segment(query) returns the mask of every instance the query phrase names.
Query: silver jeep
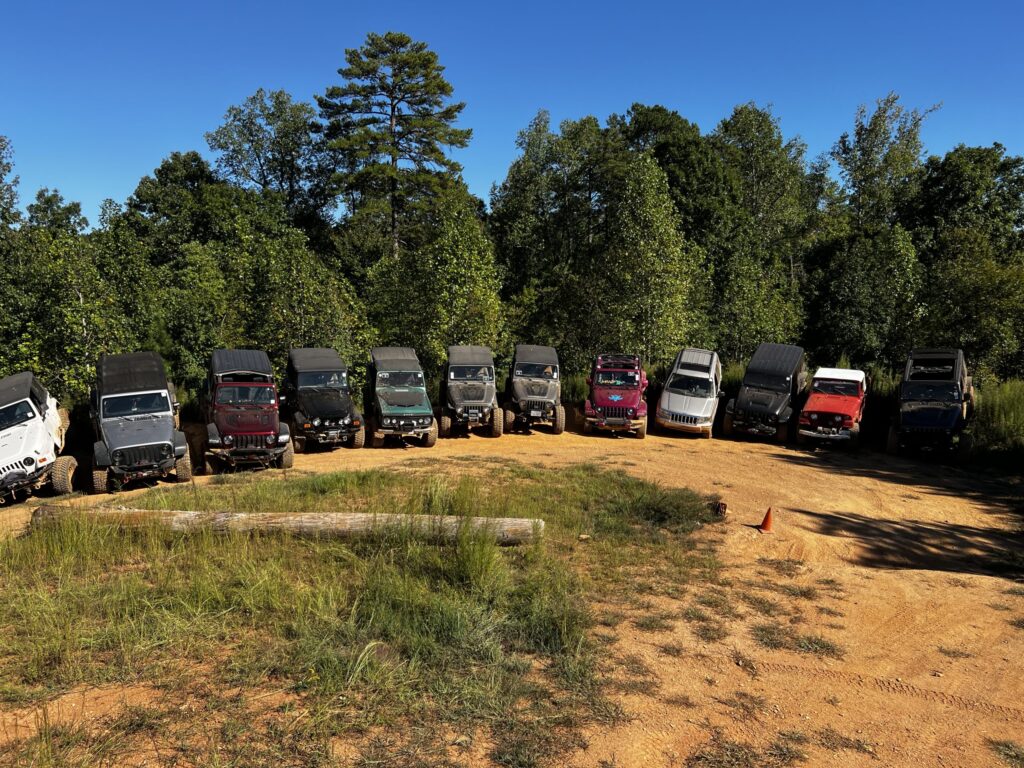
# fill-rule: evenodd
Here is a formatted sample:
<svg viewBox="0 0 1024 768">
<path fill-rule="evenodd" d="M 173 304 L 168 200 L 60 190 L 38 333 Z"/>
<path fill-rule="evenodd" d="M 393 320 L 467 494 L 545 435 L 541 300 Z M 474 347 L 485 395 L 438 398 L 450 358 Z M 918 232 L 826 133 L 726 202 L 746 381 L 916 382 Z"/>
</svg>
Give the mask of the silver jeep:
<svg viewBox="0 0 1024 768">
<path fill-rule="evenodd" d="M 663 429 L 698 434 L 710 439 L 719 400 L 722 396 L 721 387 L 722 376 L 720 360 L 716 352 L 701 349 L 687 348 L 680 351 L 675 359 L 659 399 L 656 415 L 656 423 Z"/>
</svg>

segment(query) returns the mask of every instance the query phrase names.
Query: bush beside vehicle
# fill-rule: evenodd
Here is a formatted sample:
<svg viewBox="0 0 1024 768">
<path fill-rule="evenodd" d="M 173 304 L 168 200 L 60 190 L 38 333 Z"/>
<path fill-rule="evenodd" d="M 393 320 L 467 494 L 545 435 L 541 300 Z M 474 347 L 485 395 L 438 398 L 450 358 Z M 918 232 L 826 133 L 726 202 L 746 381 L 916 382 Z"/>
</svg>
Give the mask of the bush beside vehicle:
<svg viewBox="0 0 1024 768">
<path fill-rule="evenodd" d="M 596 357 L 587 381 L 589 392 L 584 404 L 584 433 L 589 434 L 596 430 L 632 433 L 642 440 L 647 434 L 647 405 L 643 398 L 648 385 L 646 373 L 641 364 L 639 356 L 604 353 Z"/>
<path fill-rule="evenodd" d="M 504 414 L 498 405 L 493 356 L 489 348 L 481 346 L 460 345 L 448 347 L 448 357 L 441 381 L 441 409 L 439 421 L 439 435 L 446 438 L 459 429 L 467 431 L 474 426 L 488 426 L 491 437 L 500 437 L 504 430 Z"/>
<path fill-rule="evenodd" d="M 735 433 L 774 438 L 779 443 L 788 442 L 801 407 L 807 380 L 806 364 L 803 349 L 797 346 L 773 343 L 761 343 L 747 365 L 737 398 L 728 402 L 723 422 L 723 433 L 728 436 Z"/>
<path fill-rule="evenodd" d="M 973 379 L 969 376 L 962 349 L 913 349 L 908 357 L 899 391 L 899 408 L 889 432 L 887 448 L 891 453 L 904 449 L 935 450 L 970 449 L 969 439 L 963 433 L 974 414 L 974 394 Z"/>
<path fill-rule="evenodd" d="M 335 350 L 326 348 L 301 348 L 290 350 L 286 377 L 283 389 L 282 411 L 289 423 L 293 446 L 298 453 L 313 447 L 331 447 L 342 445 L 360 449 L 365 443 L 365 429 L 362 415 L 352 401 L 347 367 Z"/>
<path fill-rule="evenodd" d="M 710 439 L 719 401 L 724 395 L 722 388 L 722 368 L 717 352 L 687 347 L 678 353 L 665 379 L 665 384 L 659 397 L 655 417 L 656 423 L 663 429 L 701 435 Z"/>
<path fill-rule="evenodd" d="M 506 383 L 503 402 L 504 418 L 504 431 L 510 432 L 517 428 L 527 429 L 537 424 L 549 424 L 554 434 L 561 434 L 565 428 L 565 408 L 561 401 L 559 363 L 556 349 L 546 346 L 520 344 L 515 346 L 515 353 Z"/>
<path fill-rule="evenodd" d="M 798 442 L 816 441 L 821 442 L 844 442 L 855 446 L 859 444 L 862 420 L 866 401 L 867 378 L 864 372 L 857 369 L 819 368 L 812 378 L 811 392 L 800 414 L 797 437 Z"/>
<path fill-rule="evenodd" d="M 376 347 L 371 350 L 371 362 L 364 405 L 367 410 L 367 429 L 373 447 L 382 447 L 387 436 L 418 439 L 423 447 L 433 447 L 437 440 L 438 428 L 427 392 L 424 374 L 415 350 L 407 347 Z"/>
</svg>

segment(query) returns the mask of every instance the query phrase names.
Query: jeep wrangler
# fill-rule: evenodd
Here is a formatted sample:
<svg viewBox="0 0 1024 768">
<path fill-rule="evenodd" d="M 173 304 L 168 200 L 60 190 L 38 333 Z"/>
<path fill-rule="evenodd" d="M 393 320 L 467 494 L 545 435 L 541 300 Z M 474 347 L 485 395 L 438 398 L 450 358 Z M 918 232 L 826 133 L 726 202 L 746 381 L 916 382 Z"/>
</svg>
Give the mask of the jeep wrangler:
<svg viewBox="0 0 1024 768">
<path fill-rule="evenodd" d="M 799 413 L 807 379 L 807 374 L 803 348 L 775 343 L 763 343 L 758 346 L 747 367 L 737 399 L 728 401 L 723 422 L 723 433 L 728 436 L 736 432 L 759 436 L 773 436 L 778 443 L 788 442 Z"/>
<path fill-rule="evenodd" d="M 656 414 L 656 424 L 663 429 L 697 434 L 710 439 L 719 401 L 724 395 L 721 389 L 722 377 L 721 363 L 716 352 L 700 349 L 688 348 L 680 351 L 674 361 L 659 399 Z"/>
<path fill-rule="evenodd" d="M 344 444 L 352 448 L 363 448 L 365 441 L 365 431 L 361 414 L 356 408 L 351 397 L 347 367 L 335 350 L 326 348 L 302 348 L 290 350 L 283 394 L 282 410 L 291 424 L 290 431 L 295 450 L 300 453 L 312 447 L 331 447 Z"/>
<path fill-rule="evenodd" d="M 16 499 L 19 492 L 26 496 L 48 484 L 55 493 L 63 495 L 72 492 L 72 479 L 78 463 L 73 456 L 61 456 L 70 419 L 67 411 L 59 408 L 56 401 L 31 372 L 21 372 L 0 380 L 0 504 Z"/>
<path fill-rule="evenodd" d="M 242 464 L 269 467 L 292 468 L 294 461 L 294 450 L 288 425 L 280 420 L 279 399 L 269 358 L 265 351 L 219 349 L 212 353 L 207 379 L 204 385 L 202 397 L 207 426 L 203 456 L 208 472 L 216 471 L 221 465 L 234 466 Z"/>
<path fill-rule="evenodd" d="M 643 396 L 648 386 L 648 381 L 639 356 L 605 353 L 597 356 L 587 381 L 589 392 L 584 404 L 584 434 L 591 434 L 596 430 L 633 433 L 638 439 L 644 439 L 647 432 L 647 406 Z"/>
<path fill-rule="evenodd" d="M 492 437 L 499 437 L 503 434 L 504 414 L 498 406 L 493 356 L 489 348 L 481 346 L 449 346 L 448 358 L 441 383 L 441 414 L 439 420 L 439 436 L 448 438 L 456 428 L 468 432 L 472 426 L 487 425 Z"/>
<path fill-rule="evenodd" d="M 433 447 L 437 441 L 438 429 L 427 393 L 423 372 L 414 349 L 399 347 L 376 347 L 371 350 L 371 361 L 364 404 L 368 409 L 367 427 L 372 447 L 382 447 L 387 436 L 417 438 L 423 447 Z"/>
<path fill-rule="evenodd" d="M 819 368 L 812 378 L 810 394 L 799 416 L 797 443 L 812 441 L 846 443 L 854 447 L 859 444 L 861 423 L 866 399 L 866 374 L 862 371 L 854 369 Z"/>
<path fill-rule="evenodd" d="M 969 438 L 963 431 L 974 416 L 974 391 L 972 377 L 968 375 L 963 352 L 958 349 L 913 349 L 907 361 L 899 391 L 899 408 L 894 422 L 890 427 L 887 444 L 889 452 L 896 453 L 905 448 L 916 448 L 922 450 L 968 450 Z"/>
<path fill-rule="evenodd" d="M 504 398 L 504 430 L 509 433 L 518 426 L 529 429 L 533 424 L 550 423 L 554 434 L 561 434 L 565 428 L 565 410 L 560 400 L 559 362 L 556 350 L 552 347 L 521 344 L 515 347 L 515 354 L 506 383 Z"/>
<path fill-rule="evenodd" d="M 192 476 L 192 466 L 184 433 L 176 428 L 179 408 L 172 385 L 168 383 L 162 358 L 154 351 L 117 355 L 101 355 L 97 367 L 96 383 L 90 395 L 90 413 L 96 439 L 93 449 L 92 490 L 96 494 L 109 491 L 114 483 L 119 487 L 133 480 L 154 477 L 167 477 L 172 471 L 177 482 L 188 481 Z"/>
</svg>

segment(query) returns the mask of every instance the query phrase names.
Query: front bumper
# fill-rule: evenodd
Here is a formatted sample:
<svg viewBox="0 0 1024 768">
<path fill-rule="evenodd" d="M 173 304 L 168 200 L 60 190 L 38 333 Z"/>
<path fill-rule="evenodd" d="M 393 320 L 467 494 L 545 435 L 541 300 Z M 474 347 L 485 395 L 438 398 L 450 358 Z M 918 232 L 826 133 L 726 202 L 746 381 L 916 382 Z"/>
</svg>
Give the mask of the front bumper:
<svg viewBox="0 0 1024 768">
<path fill-rule="evenodd" d="M 712 430 L 712 421 L 700 422 L 695 421 L 691 422 L 678 422 L 671 419 L 656 415 L 655 421 L 661 427 L 672 430 L 692 434 L 709 434 Z"/>
<path fill-rule="evenodd" d="M 828 441 L 833 442 L 842 442 L 854 439 L 854 431 L 849 428 L 831 428 L 819 427 L 815 428 L 807 425 L 800 425 L 798 435 L 811 439 Z"/>
<path fill-rule="evenodd" d="M 961 431 L 952 429 L 924 427 L 900 427 L 896 430 L 900 445 L 919 447 L 950 447 L 959 441 Z"/>
<path fill-rule="evenodd" d="M 312 441 L 322 445 L 330 445 L 342 443 L 350 439 L 364 428 L 360 425 L 356 426 L 349 425 L 344 427 L 303 430 L 299 430 L 299 436 L 308 441 Z"/>
<path fill-rule="evenodd" d="M 34 489 L 46 482 L 53 463 L 48 463 L 42 466 L 37 465 L 31 470 L 13 470 L 0 478 L 0 499 L 4 498 L 24 489 Z"/>
<path fill-rule="evenodd" d="M 775 435 L 780 427 L 784 427 L 787 422 L 772 422 L 754 421 L 745 417 L 739 418 L 733 416 L 733 430 L 735 433 L 746 434 L 756 436 L 770 436 Z"/>
<path fill-rule="evenodd" d="M 452 420 L 459 423 L 470 424 L 484 424 L 490 421 L 492 416 L 497 410 L 492 404 L 473 404 L 469 405 L 463 404 L 456 408 L 450 410 Z"/>
<path fill-rule="evenodd" d="M 524 404 L 520 403 L 515 404 L 517 420 L 528 423 L 538 422 L 553 421 L 555 417 L 556 404 L 548 402 L 540 403 L 531 403 Z"/>
<path fill-rule="evenodd" d="M 175 458 L 172 456 L 157 463 L 131 467 L 112 465 L 107 467 L 117 480 L 123 483 L 145 478 L 166 476 L 175 466 Z"/>
<path fill-rule="evenodd" d="M 646 421 L 646 416 L 634 419 L 628 418 L 608 418 L 601 416 L 586 416 L 585 421 L 595 429 L 606 431 L 634 431 L 640 429 Z"/>
</svg>

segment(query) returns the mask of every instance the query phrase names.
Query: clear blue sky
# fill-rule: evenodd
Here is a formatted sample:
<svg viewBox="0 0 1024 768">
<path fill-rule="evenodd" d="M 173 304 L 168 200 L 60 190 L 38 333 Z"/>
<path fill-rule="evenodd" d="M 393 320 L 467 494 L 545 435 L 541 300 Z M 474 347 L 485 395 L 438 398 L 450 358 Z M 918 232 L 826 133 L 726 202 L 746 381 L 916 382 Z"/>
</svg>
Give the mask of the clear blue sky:
<svg viewBox="0 0 1024 768">
<path fill-rule="evenodd" d="M 515 153 L 515 135 L 541 107 L 549 110 L 554 120 L 626 111 L 632 102 L 663 103 L 709 131 L 738 103 L 772 104 L 786 135 L 802 135 L 813 156 L 824 151 L 851 125 L 856 107 L 896 90 L 907 106 L 944 105 L 924 126 L 927 151 L 940 154 L 958 143 L 986 145 L 998 140 L 1015 153 L 1024 154 L 1024 62 L 1020 40 L 1024 8 L 1019 2 L 931 2 L 781 3 L 603 2 L 430 3 L 422 2 L 183 2 L 15 3 L 3 10 L 3 86 L 0 92 L 0 132 L 12 140 L 23 206 L 41 186 L 58 187 L 67 199 L 79 200 L 93 224 L 101 201 L 108 196 L 120 202 L 173 150 L 207 150 L 203 133 L 218 126 L 227 107 L 240 102 L 259 87 L 286 90 L 305 101 L 337 81 L 345 47 L 358 47 L 368 31 L 400 30 L 428 43 L 438 54 L 459 99 L 467 102 L 462 124 L 475 132 L 470 147 L 456 154 L 471 190 L 486 199 L 491 183 L 502 178 Z"/>
</svg>

